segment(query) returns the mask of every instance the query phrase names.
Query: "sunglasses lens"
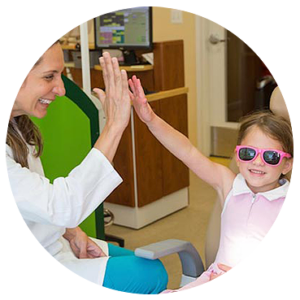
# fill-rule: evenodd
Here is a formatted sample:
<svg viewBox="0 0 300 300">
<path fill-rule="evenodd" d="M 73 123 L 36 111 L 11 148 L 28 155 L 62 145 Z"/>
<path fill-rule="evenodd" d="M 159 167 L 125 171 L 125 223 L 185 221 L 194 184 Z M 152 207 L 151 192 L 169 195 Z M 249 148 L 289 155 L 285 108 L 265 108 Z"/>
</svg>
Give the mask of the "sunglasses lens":
<svg viewBox="0 0 300 300">
<path fill-rule="evenodd" d="M 245 147 L 246 148 L 241 148 L 239 151 L 239 158 L 244 161 L 250 161 L 255 157 L 256 153 L 257 152 L 253 149 Z"/>
<path fill-rule="evenodd" d="M 263 155 L 263 157 L 266 163 L 267 163 L 271 165 L 277 165 L 279 163 L 280 159 L 280 154 L 278 152 L 274 151 L 265 151 Z"/>
</svg>

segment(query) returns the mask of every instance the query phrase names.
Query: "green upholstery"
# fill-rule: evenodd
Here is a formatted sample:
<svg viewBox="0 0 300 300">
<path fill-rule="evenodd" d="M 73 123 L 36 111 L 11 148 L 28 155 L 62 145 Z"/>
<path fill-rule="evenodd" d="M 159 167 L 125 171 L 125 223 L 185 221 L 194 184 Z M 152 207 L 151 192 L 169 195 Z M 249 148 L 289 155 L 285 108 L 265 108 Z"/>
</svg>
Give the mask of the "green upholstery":
<svg viewBox="0 0 300 300">
<path fill-rule="evenodd" d="M 49 106 L 46 117 L 42 119 L 32 118 L 34 122 L 39 128 L 42 134 L 44 142 L 44 150 L 41 158 L 46 177 L 52 181 L 58 177 L 66 177 L 75 166 L 79 165 L 94 144 L 99 135 L 99 123 L 98 110 L 88 96 L 73 82 L 66 77 L 62 76 L 65 85 L 66 95 L 62 97 L 57 97 L 55 101 Z M 80 226 L 89 236 L 104 239 L 104 228 L 103 207 L 101 204 L 92 215 L 90 215 Z"/>
</svg>

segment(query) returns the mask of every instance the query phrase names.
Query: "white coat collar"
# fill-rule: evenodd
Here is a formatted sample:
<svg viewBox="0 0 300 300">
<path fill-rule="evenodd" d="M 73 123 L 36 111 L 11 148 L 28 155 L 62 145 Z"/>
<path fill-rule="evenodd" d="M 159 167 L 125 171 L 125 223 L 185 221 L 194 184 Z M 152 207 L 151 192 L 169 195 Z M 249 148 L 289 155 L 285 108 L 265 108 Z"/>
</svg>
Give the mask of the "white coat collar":
<svg viewBox="0 0 300 300">
<path fill-rule="evenodd" d="M 282 197 L 286 197 L 287 192 L 289 187 L 289 181 L 285 179 L 281 179 L 280 181 L 279 179 L 280 187 L 274 189 L 266 192 L 258 193 L 257 194 L 257 195 L 261 195 L 265 197 L 266 199 L 270 201 L 275 200 Z M 236 196 L 242 194 L 249 193 L 253 194 L 253 193 L 248 186 L 243 176 L 239 173 L 236 177 L 233 183 L 233 195 Z"/>
</svg>

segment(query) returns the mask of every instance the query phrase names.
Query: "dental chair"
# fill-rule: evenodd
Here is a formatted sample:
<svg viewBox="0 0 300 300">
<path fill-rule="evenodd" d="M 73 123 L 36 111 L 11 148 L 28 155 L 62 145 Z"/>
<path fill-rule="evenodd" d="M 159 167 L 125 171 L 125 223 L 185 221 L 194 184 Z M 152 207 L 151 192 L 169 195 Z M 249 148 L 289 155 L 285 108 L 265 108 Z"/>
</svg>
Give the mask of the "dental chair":
<svg viewBox="0 0 300 300">
<path fill-rule="evenodd" d="M 178 253 L 182 267 L 182 276 L 180 286 L 181 287 L 195 280 L 205 271 L 205 267 L 207 268 L 214 262 L 218 250 L 220 235 L 221 213 L 222 210 L 219 199 L 217 198 L 211 214 L 206 234 L 205 247 L 205 266 L 200 256 L 194 246 L 190 242 L 173 239 L 166 240 L 135 249 L 135 255 L 149 259 L 157 259 L 171 254 Z M 276 87 L 271 95 L 270 104 L 270 110 L 275 114 L 280 115 L 288 120 L 289 120 L 289 116 L 287 108 L 282 95 L 278 87 Z M 229 167 L 233 172 L 238 173 L 238 168 L 234 159 L 232 159 Z M 290 178 L 290 174 L 287 174 L 287 178 Z"/>
</svg>

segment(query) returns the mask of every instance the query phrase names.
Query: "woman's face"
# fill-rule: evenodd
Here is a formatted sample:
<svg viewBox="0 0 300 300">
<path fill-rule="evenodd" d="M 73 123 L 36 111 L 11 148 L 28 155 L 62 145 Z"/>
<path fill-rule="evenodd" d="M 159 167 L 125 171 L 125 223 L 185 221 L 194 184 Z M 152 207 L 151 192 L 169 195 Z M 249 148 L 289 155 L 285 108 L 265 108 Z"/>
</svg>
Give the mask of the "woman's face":
<svg viewBox="0 0 300 300">
<path fill-rule="evenodd" d="M 29 73 L 21 87 L 12 109 L 11 118 L 22 115 L 34 116 L 38 118 L 42 118 L 46 115 L 48 106 L 54 101 L 56 96 L 62 96 L 65 94 L 65 90 L 63 82 L 61 78 L 61 74 L 64 68 L 63 52 L 60 45 L 57 43 L 47 50 L 39 61 Z"/>
</svg>

